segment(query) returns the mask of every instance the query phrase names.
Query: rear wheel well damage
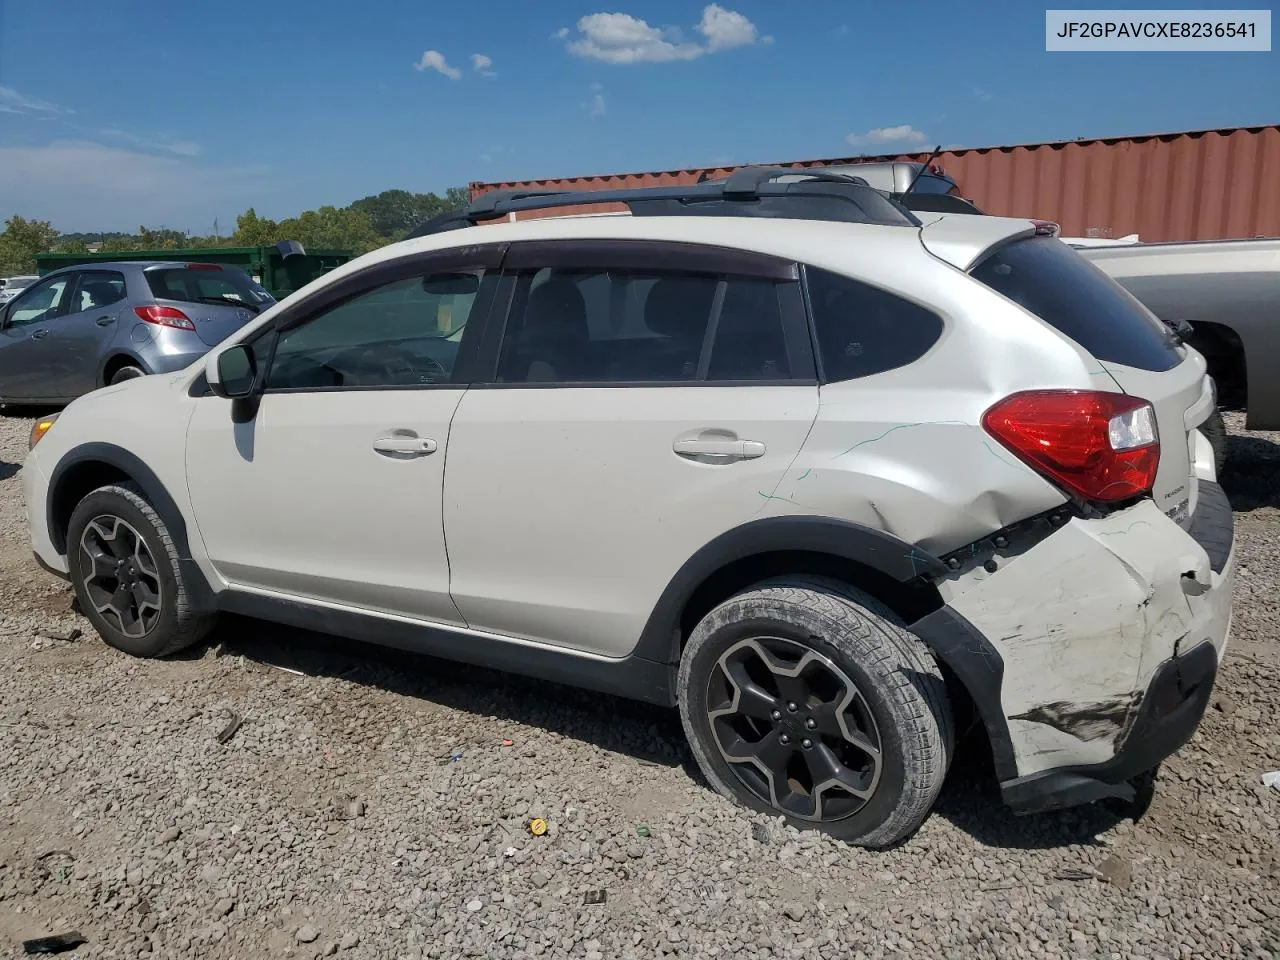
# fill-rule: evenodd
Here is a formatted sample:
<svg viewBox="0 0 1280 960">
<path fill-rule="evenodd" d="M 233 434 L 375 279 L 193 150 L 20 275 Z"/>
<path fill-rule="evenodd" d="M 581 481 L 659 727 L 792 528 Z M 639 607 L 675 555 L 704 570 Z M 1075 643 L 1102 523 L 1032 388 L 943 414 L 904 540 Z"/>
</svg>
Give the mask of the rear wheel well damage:
<svg viewBox="0 0 1280 960">
<path fill-rule="evenodd" d="M 717 605 L 754 584 L 779 576 L 810 575 L 833 579 L 863 591 L 886 605 L 908 625 L 938 607 L 942 602 L 937 590 L 932 584 L 920 579 L 904 583 L 896 580 L 870 566 L 844 557 L 812 551 L 787 551 L 783 550 L 753 555 L 734 561 L 714 572 L 695 588 L 681 612 L 679 626 L 681 648 L 696 625 Z"/>
<path fill-rule="evenodd" d="M 945 608 L 935 584 L 920 576 L 902 582 L 870 565 L 845 557 L 817 551 L 783 550 L 751 555 L 734 561 L 710 574 L 692 590 L 676 624 L 671 661 L 678 664 L 685 643 L 698 623 L 718 605 L 755 584 L 781 576 L 818 576 L 852 586 L 884 604 L 931 649 L 941 670 L 951 702 L 958 734 L 963 734 L 984 760 L 989 760 L 1002 778 L 1014 775 L 1012 748 L 999 700 L 1002 663 L 998 653 L 968 623 Z"/>
</svg>

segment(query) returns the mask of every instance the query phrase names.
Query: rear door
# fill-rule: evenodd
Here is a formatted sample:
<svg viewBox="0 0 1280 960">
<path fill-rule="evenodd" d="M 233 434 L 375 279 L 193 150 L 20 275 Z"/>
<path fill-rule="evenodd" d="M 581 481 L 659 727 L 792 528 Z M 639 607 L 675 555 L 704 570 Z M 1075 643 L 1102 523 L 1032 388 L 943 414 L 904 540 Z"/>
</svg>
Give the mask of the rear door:
<svg viewBox="0 0 1280 960">
<path fill-rule="evenodd" d="M 66 313 L 50 326 L 50 334 L 43 342 L 39 356 L 40 378 L 57 397 L 68 398 L 79 396 L 98 388 L 103 356 L 120 327 L 120 315 L 126 304 L 126 282 L 124 274 L 117 271 L 87 270 L 79 273 L 76 285 L 71 294 Z"/>
<path fill-rule="evenodd" d="M 680 244 L 631 241 L 558 241 L 511 246 L 503 275 L 510 307 L 504 328 L 500 317 L 489 345 L 491 382 L 475 385 L 461 400 L 451 428 L 444 501 L 452 597 L 471 627 L 618 658 L 633 648 L 662 590 L 688 558 L 717 535 L 757 517 L 800 448 L 817 413 L 818 390 L 796 264 L 750 254 Z"/>
<path fill-rule="evenodd" d="M 1045 321 L 1093 355 L 1105 375 L 1127 394 L 1150 401 L 1156 413 L 1160 444 L 1160 460 L 1152 494 L 1159 507 L 1185 527 L 1195 507 L 1194 432 L 1212 410 L 1212 398 L 1203 357 L 1179 347 L 1170 330 L 1125 289 L 1062 242 L 1050 237 L 1036 237 L 1015 241 L 994 251 L 975 267 L 971 274 Z"/>
</svg>

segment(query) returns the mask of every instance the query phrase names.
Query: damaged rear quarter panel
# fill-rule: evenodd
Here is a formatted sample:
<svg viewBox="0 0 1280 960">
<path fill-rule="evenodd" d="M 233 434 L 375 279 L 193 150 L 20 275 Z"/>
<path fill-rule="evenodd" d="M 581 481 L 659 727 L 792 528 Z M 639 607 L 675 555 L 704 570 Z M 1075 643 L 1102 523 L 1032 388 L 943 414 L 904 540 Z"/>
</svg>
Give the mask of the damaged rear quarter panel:
<svg viewBox="0 0 1280 960">
<path fill-rule="evenodd" d="M 1194 610 L 1188 594 L 1198 590 L 1184 575 L 1208 585 L 1212 576 L 1205 552 L 1149 500 L 1102 519 L 1074 519 L 1019 556 L 1000 558 L 995 573 L 976 565 L 941 586 L 945 601 L 986 635 L 1005 662 L 1001 697 L 1020 776 L 1060 766 L 1103 762 L 1114 756 L 1157 666 L 1178 653 L 1182 640 L 1209 612 Z"/>
</svg>

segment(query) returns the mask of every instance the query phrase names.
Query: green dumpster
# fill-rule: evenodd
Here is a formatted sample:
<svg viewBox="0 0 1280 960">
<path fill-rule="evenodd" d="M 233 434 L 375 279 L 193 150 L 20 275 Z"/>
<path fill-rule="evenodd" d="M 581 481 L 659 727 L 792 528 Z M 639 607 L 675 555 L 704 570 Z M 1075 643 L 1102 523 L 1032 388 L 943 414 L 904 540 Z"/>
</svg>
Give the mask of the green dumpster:
<svg viewBox="0 0 1280 960">
<path fill-rule="evenodd" d="M 296 242 L 287 241 L 275 246 L 123 251 L 88 253 L 44 253 L 36 256 L 37 270 L 41 275 L 66 266 L 121 261 L 192 261 L 237 267 L 252 277 L 278 299 L 282 299 L 316 278 L 352 259 L 354 255 L 351 251 L 330 250 L 308 251 Z"/>
</svg>

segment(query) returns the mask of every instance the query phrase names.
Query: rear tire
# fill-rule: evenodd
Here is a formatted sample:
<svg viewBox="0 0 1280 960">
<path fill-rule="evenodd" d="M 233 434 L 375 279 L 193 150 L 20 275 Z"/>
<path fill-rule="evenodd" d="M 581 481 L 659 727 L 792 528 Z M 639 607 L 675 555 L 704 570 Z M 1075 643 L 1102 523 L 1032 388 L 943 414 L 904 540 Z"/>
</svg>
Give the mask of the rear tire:
<svg viewBox="0 0 1280 960">
<path fill-rule="evenodd" d="M 755 810 L 785 818 L 797 828 L 821 830 L 851 843 L 872 848 L 889 847 L 913 833 L 928 815 L 946 775 L 954 744 L 953 720 L 943 677 L 930 651 L 882 603 L 844 584 L 823 578 L 797 577 L 763 582 L 717 606 L 695 628 L 682 655 L 677 689 L 682 720 L 694 756 L 711 785 L 721 794 Z"/>
<path fill-rule="evenodd" d="M 146 375 L 144 370 L 139 367 L 132 365 L 127 365 L 120 368 L 113 373 L 108 382 L 108 385 L 114 385 Z"/>
<path fill-rule="evenodd" d="M 161 658 L 200 641 L 213 625 L 213 617 L 195 614 L 176 548 L 163 520 L 133 484 L 122 483 L 95 489 L 77 505 L 68 524 L 67 541 L 69 573 L 79 608 L 107 644 L 133 656 Z"/>
<path fill-rule="evenodd" d="M 1213 448 L 1216 472 L 1220 478 L 1227 461 L 1228 432 L 1220 409 L 1215 407 L 1209 418 L 1201 425 L 1200 429 Z"/>
</svg>

